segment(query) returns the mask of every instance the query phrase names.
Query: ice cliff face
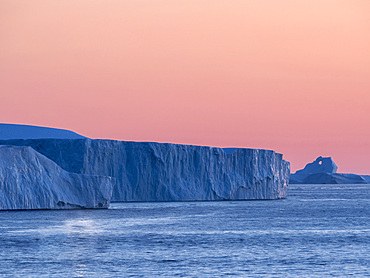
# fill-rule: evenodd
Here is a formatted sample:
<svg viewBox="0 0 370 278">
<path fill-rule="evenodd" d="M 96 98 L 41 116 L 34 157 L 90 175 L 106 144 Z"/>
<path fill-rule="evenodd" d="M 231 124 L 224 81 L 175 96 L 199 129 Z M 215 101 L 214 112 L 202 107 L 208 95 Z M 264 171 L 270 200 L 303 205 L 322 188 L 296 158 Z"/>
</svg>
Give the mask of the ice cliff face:
<svg viewBox="0 0 370 278">
<path fill-rule="evenodd" d="M 110 177 L 93 176 L 71 173 L 64 170 L 51 160 L 40 154 L 30 147 L 14 146 L 0 146 L 0 210 L 41 209 L 95 208 L 108 208 L 114 184 L 114 179 Z"/>
<path fill-rule="evenodd" d="M 117 183 L 113 191 L 112 201 L 176 201 L 199 200 L 233 200 L 256 199 L 270 199 L 285 198 L 290 172 L 290 164 L 282 159 L 282 155 L 268 150 L 244 149 L 229 149 L 225 151 L 220 148 L 158 143 L 136 142 L 127 142 L 107 140 L 71 140 L 39 139 L 37 140 L 14 140 L 0 141 L 0 144 L 19 145 L 25 145 L 30 146 L 52 160 L 67 171 L 81 174 L 111 176 L 117 179 Z"/>
</svg>

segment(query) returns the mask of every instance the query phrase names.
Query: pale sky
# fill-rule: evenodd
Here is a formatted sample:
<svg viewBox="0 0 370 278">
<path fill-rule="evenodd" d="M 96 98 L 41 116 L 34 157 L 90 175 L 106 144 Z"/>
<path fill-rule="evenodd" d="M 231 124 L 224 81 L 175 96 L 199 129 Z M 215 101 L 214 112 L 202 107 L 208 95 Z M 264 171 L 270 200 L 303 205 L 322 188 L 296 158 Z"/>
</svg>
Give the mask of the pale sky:
<svg viewBox="0 0 370 278">
<path fill-rule="evenodd" d="M 370 1 L 366 0 L 175 0 L 89 0 L 23 0 L 0 0 L 0 122 L 29 124 L 69 129 L 92 138 L 108 138 L 122 140 L 153 141 L 218 146 L 233 146 L 271 149 L 284 154 L 284 158 L 292 163 L 293 172 L 319 156 L 332 156 L 341 172 L 370 173 Z"/>
</svg>

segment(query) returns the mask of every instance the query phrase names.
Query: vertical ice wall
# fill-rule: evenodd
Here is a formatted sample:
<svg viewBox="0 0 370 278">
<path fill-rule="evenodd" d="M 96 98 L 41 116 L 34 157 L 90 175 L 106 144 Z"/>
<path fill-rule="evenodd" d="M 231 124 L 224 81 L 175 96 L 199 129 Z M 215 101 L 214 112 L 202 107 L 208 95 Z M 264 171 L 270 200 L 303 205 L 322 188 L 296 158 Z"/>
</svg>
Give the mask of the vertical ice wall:
<svg viewBox="0 0 370 278">
<path fill-rule="evenodd" d="M 176 201 L 199 200 L 232 200 L 255 199 L 276 199 L 285 197 L 290 173 L 290 163 L 283 160 L 282 155 L 269 150 L 245 149 L 237 149 L 230 151 L 219 148 L 185 145 L 158 143 L 79 139 L 75 140 L 61 139 L 38 139 L 36 140 L 12 140 L 0 141 L 0 144 L 21 145 L 30 146 L 52 160 L 67 171 L 81 174 L 111 176 L 117 179 L 113 192 L 112 201 Z"/>
<path fill-rule="evenodd" d="M 0 210 L 42 209 L 100 208 L 108 208 L 114 184 L 114 178 L 70 173 L 64 170 L 54 162 L 34 150 L 30 147 L 18 146 L 0 146 Z"/>
</svg>

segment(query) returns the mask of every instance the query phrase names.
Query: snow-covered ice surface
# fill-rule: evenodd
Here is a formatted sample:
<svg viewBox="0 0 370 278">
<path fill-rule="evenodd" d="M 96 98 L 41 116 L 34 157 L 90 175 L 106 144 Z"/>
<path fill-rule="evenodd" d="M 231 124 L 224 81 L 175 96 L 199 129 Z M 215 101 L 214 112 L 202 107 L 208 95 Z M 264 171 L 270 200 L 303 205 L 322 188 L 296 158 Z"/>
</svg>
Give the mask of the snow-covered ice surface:
<svg viewBox="0 0 370 278">
<path fill-rule="evenodd" d="M 6 124 L 0 123 L 0 140 L 17 139 L 29 139 L 48 138 L 71 139 L 81 139 L 85 137 L 78 134 L 74 132 L 67 130 L 52 128 L 37 126 L 26 125 L 12 124 Z"/>
<path fill-rule="evenodd" d="M 51 160 L 40 154 L 30 147 L 16 146 L 0 146 L 0 210 L 42 209 L 64 209 L 87 208 L 108 208 L 114 184 L 114 179 L 110 177 L 91 176 L 67 172 Z"/>
<path fill-rule="evenodd" d="M 28 211 L 0 212 L 0 277 L 285 277 L 370 277 L 370 185 L 289 185 L 287 199 L 272 201 L 175 202 L 137 203 L 112 203 L 109 210 Z"/>
<path fill-rule="evenodd" d="M 284 160 L 282 155 L 269 150 L 245 149 L 227 149 L 198 146 L 158 143 L 84 139 L 78 140 L 48 139 L 40 139 L 36 140 L 14 140 L 0 141 L 0 144 L 17 145 L 27 145 L 51 159 L 67 171 L 81 174 L 111 176 L 116 178 L 117 182 L 113 192 L 112 201 L 179 201 L 202 200 L 232 200 L 255 199 L 274 199 L 285 198 L 290 172 L 290 164 Z"/>
</svg>

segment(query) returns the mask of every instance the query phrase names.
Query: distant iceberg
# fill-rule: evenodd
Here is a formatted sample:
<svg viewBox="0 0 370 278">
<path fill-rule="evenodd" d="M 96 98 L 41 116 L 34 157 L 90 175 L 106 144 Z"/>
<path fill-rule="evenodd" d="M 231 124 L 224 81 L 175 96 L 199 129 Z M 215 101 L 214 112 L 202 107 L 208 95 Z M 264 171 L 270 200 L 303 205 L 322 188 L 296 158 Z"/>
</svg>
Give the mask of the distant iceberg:
<svg viewBox="0 0 370 278">
<path fill-rule="evenodd" d="M 102 208 L 108 208 L 115 180 L 110 177 L 95 176 L 70 173 L 64 170 L 55 163 L 30 147 L 18 146 L 0 146 L 0 210 L 50 209 Z"/>
<path fill-rule="evenodd" d="M 30 146 L 35 150 L 49 158 L 65 170 L 72 173 L 115 177 L 117 183 L 113 191 L 112 201 L 183 201 L 206 200 L 240 200 L 273 199 L 285 198 L 290 174 L 290 164 L 284 160 L 282 155 L 269 150 L 247 149 L 237 148 L 229 149 L 175 144 L 159 143 L 80 139 L 71 140 L 67 139 L 31 139 L 29 140 L 12 140 L 0 141 L 2 145 Z"/>
<path fill-rule="evenodd" d="M 353 174 L 337 173 L 338 168 L 336 164 L 331 157 L 323 157 L 319 156 L 316 160 L 312 162 L 307 164 L 303 169 L 299 170 L 295 173 L 290 175 L 290 183 L 293 184 L 365 184 L 370 183 L 370 177 Z"/>
<path fill-rule="evenodd" d="M 84 139 L 85 137 L 76 133 L 72 131 L 60 129 L 44 127 L 28 125 L 8 124 L 0 123 L 0 140 L 19 139 L 38 139 L 43 138 L 66 139 Z"/>
</svg>

